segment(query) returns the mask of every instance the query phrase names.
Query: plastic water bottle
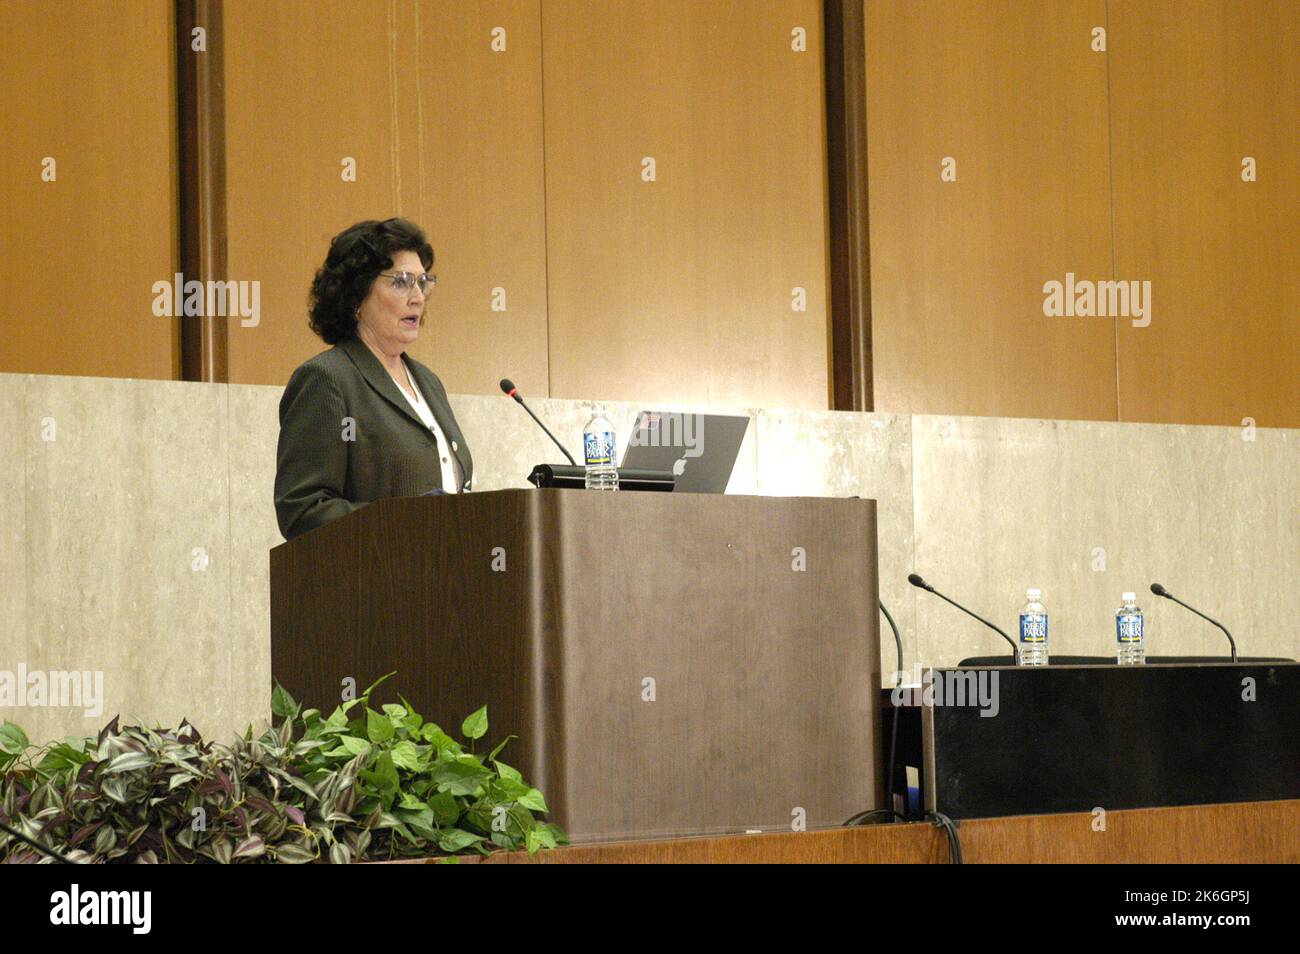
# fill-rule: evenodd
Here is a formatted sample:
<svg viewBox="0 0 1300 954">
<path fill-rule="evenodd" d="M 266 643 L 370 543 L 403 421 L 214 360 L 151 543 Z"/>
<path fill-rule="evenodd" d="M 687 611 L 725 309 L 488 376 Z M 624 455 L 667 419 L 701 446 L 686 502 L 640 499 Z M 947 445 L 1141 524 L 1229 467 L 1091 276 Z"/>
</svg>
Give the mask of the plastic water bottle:
<svg viewBox="0 0 1300 954">
<path fill-rule="evenodd" d="M 592 417 L 584 429 L 585 485 L 587 489 L 618 490 L 618 473 L 615 461 L 616 441 L 614 429 L 607 419 L 603 404 L 594 404 Z"/>
<path fill-rule="evenodd" d="M 1142 612 L 1136 604 L 1136 595 L 1132 592 L 1124 592 L 1122 596 L 1122 605 L 1116 613 L 1117 649 L 1117 661 L 1119 665 L 1141 665 L 1145 663 L 1144 635 L 1144 621 Z"/>
<path fill-rule="evenodd" d="M 1048 614 L 1041 600 L 1041 590 L 1037 588 L 1029 588 L 1026 592 L 1026 603 L 1020 614 L 1020 666 L 1047 666 L 1049 661 L 1048 640 Z"/>
</svg>

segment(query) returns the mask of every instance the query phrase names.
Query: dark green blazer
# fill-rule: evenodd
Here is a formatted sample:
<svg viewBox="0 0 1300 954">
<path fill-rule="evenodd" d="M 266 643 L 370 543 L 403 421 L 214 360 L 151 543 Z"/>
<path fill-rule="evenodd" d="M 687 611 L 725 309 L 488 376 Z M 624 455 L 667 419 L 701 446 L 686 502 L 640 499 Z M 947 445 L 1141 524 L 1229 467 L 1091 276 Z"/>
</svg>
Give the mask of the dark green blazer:
<svg viewBox="0 0 1300 954">
<path fill-rule="evenodd" d="M 443 384 L 429 368 L 404 354 L 409 371 L 451 447 L 438 449 L 432 429 L 426 428 L 385 368 L 365 343 L 355 336 L 312 358 L 294 371 L 279 405 L 280 426 L 274 494 L 279 529 L 288 540 L 381 498 L 419 495 L 442 487 L 439 453 L 451 451 L 460 465 L 463 491 L 470 489 L 473 465 L 469 449 L 453 414 Z"/>
</svg>

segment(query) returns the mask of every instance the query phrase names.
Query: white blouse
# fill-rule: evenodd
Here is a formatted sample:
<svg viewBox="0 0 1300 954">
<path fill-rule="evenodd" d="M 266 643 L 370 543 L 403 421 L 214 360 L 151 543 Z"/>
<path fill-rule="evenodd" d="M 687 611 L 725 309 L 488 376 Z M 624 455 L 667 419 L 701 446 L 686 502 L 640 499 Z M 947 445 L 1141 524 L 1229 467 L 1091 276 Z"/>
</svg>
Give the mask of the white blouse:
<svg viewBox="0 0 1300 954">
<path fill-rule="evenodd" d="M 408 373 L 408 380 L 415 393 L 415 398 L 399 383 L 398 388 L 424 424 L 434 435 L 439 456 L 441 470 L 442 488 L 448 493 L 458 493 L 461 485 L 459 473 L 459 465 L 442 430 L 414 380 L 414 376 Z"/>
</svg>

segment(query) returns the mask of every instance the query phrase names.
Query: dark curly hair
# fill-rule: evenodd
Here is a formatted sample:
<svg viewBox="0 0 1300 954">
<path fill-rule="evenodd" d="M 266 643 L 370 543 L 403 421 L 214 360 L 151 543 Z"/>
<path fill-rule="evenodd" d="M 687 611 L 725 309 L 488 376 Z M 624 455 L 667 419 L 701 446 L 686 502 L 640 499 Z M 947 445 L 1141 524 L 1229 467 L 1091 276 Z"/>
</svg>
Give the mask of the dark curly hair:
<svg viewBox="0 0 1300 954">
<path fill-rule="evenodd" d="M 422 230 L 412 222 L 399 218 L 391 218 L 384 221 L 368 220 L 357 223 L 334 237 L 324 263 L 316 273 L 308 296 L 310 328 L 327 343 L 332 345 L 356 335 L 358 310 L 378 274 L 393 267 L 393 255 L 403 251 L 413 251 L 418 255 L 427 273 L 434 264 L 434 253 Z"/>
</svg>

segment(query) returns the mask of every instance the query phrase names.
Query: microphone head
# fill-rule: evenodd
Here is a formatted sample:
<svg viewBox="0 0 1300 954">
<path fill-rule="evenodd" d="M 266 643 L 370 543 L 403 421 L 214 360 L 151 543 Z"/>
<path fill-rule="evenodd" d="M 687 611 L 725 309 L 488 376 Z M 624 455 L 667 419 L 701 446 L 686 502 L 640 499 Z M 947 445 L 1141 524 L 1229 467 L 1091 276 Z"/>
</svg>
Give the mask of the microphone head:
<svg viewBox="0 0 1300 954">
<path fill-rule="evenodd" d="M 515 386 L 511 380 L 507 378 L 503 378 L 499 383 L 501 390 L 508 396 L 522 404 L 522 397 L 519 395 Z"/>
<path fill-rule="evenodd" d="M 1159 583 L 1152 583 L 1149 590 L 1155 595 L 1168 598 L 1172 595 Z"/>
<path fill-rule="evenodd" d="M 929 587 L 925 580 L 919 575 L 915 573 L 911 573 L 908 577 L 908 582 L 912 585 L 924 589 L 929 589 Z"/>
</svg>

